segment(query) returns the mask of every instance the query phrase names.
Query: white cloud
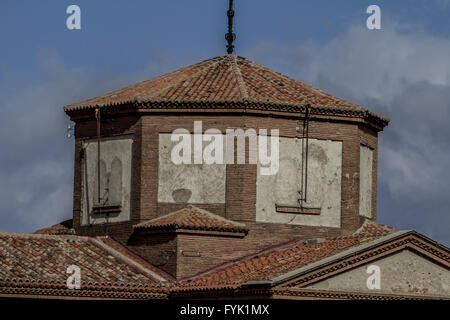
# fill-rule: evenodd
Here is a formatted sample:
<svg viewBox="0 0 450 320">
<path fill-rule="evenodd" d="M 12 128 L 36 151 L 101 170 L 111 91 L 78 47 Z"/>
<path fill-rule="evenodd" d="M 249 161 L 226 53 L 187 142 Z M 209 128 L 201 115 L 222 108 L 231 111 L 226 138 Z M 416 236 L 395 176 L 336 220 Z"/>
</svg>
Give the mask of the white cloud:
<svg viewBox="0 0 450 320">
<path fill-rule="evenodd" d="M 264 43 L 247 54 L 258 62 L 290 75 L 295 78 L 325 90 L 337 96 L 362 105 L 380 114 L 390 117 L 392 121 L 385 131 L 380 134 L 380 171 L 379 182 L 388 188 L 389 196 L 395 203 L 396 208 L 409 208 L 412 203 L 420 210 L 427 208 L 426 216 L 423 212 L 414 216 L 415 221 L 410 222 L 420 228 L 420 224 L 431 233 L 443 235 L 448 233 L 448 227 L 442 227 L 437 220 L 446 217 L 446 212 L 441 209 L 450 205 L 449 193 L 450 189 L 450 172 L 447 167 L 450 162 L 450 58 L 450 39 L 437 37 L 427 34 L 414 26 L 389 25 L 385 23 L 381 31 L 371 31 L 362 27 L 354 27 L 325 44 L 311 42 L 296 46 L 284 47 L 274 43 Z M 395 213 L 380 213 L 381 217 L 391 214 L 402 214 L 400 211 Z M 446 241 L 450 241 L 447 235 Z"/>
<path fill-rule="evenodd" d="M 0 124 L 0 145 L 2 149 L 0 160 L 0 231 L 30 232 L 42 227 L 49 226 L 72 217 L 73 169 L 73 139 L 66 139 L 66 129 L 70 119 L 63 113 L 63 106 L 75 102 L 106 93 L 138 81 L 151 78 L 174 68 L 174 59 L 162 52 L 150 57 L 148 66 L 138 72 L 126 74 L 112 71 L 92 70 L 81 68 L 67 68 L 59 57 L 49 52 L 40 55 L 38 64 L 40 71 L 36 82 L 22 87 L 20 75 L 9 73 L 11 80 L 7 86 L 0 90 L 1 111 Z"/>
</svg>

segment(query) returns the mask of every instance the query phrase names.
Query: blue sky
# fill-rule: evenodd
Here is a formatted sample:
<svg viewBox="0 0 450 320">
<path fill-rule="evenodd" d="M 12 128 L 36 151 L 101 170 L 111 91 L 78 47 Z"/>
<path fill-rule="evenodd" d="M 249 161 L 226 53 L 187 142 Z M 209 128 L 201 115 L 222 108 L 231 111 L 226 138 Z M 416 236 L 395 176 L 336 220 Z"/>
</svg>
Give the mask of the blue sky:
<svg viewBox="0 0 450 320">
<path fill-rule="evenodd" d="M 450 0 L 400 0 L 396 1 L 334 0 L 301 1 L 235 0 L 236 53 L 391 118 L 391 124 L 380 134 L 378 204 L 378 221 L 404 229 L 414 229 L 446 245 L 450 245 L 450 173 L 447 168 L 450 161 L 450 24 Z M 69 122 L 62 109 L 64 105 L 94 96 L 225 53 L 226 12 L 228 0 L 106 1 L 46 1 L 2 0 L 0 4 L 0 147 L 0 231 L 30 232 L 72 216 L 73 140 L 65 138 L 65 128 Z M 81 9 L 81 30 L 67 30 L 66 25 L 66 7 L 76 3 Z M 365 27 L 367 18 L 366 9 L 371 3 L 381 7 L 381 30 L 369 30 Z"/>
</svg>

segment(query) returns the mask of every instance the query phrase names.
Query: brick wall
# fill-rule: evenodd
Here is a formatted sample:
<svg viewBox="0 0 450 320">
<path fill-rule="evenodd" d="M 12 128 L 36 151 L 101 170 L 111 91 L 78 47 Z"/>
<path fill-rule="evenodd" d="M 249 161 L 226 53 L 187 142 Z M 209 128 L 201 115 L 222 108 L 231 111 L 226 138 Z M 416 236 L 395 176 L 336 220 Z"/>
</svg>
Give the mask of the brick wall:
<svg viewBox="0 0 450 320">
<path fill-rule="evenodd" d="M 157 266 L 170 274 L 176 276 L 177 272 L 177 238 L 175 233 L 158 233 L 156 234 L 150 234 L 134 235 L 127 241 L 128 248 L 154 265 Z"/>
<path fill-rule="evenodd" d="M 92 139 L 97 137 L 97 132 L 96 121 L 92 119 L 82 120 L 77 120 L 75 130 L 75 149 L 74 168 L 73 225 L 77 234 L 91 236 L 108 234 L 115 238 L 120 242 L 125 243 L 132 231 L 132 222 L 110 223 L 104 225 L 80 226 L 82 199 L 84 191 L 82 185 L 82 177 L 84 170 L 82 165 L 84 156 L 82 150 L 84 140 Z M 103 119 L 101 133 L 102 137 L 130 134 L 134 135 L 132 162 L 132 168 L 131 209 L 131 214 L 132 220 L 139 220 L 139 209 L 137 200 L 140 198 L 139 186 L 140 178 L 140 168 L 139 164 L 140 160 L 140 118 L 135 115 L 125 115 L 116 117 L 105 115 Z"/>
<path fill-rule="evenodd" d="M 147 115 L 142 117 L 142 136 L 148 138 L 148 143 L 142 145 L 143 153 L 149 155 L 142 160 L 141 185 L 146 187 L 141 192 L 141 222 L 168 213 L 172 208 L 179 209 L 179 205 L 157 203 L 157 183 L 147 183 L 151 181 L 158 181 L 158 133 L 169 133 L 178 128 L 184 128 L 192 132 L 194 120 L 203 120 L 203 130 L 210 128 L 216 128 L 225 133 L 227 128 L 235 128 L 274 129 L 280 129 L 280 136 L 289 137 L 299 137 L 302 130 L 303 122 L 297 119 L 263 116 L 200 115 L 184 114 L 171 116 Z M 359 158 L 360 132 L 358 124 L 349 122 L 326 121 L 322 119 L 318 121 L 310 121 L 310 138 L 343 141 L 342 192 L 342 201 L 341 226 L 343 231 L 347 233 L 357 229 L 360 223 L 359 218 Z M 232 220 L 255 221 L 256 187 L 256 165 L 227 165 L 226 204 L 197 205 Z"/>
<path fill-rule="evenodd" d="M 372 220 L 376 220 L 377 214 L 377 184 L 378 162 L 378 133 L 371 129 L 365 126 L 361 125 L 359 127 L 360 140 L 360 144 L 361 144 L 370 148 L 373 150 L 372 176 L 372 216 Z"/>
<path fill-rule="evenodd" d="M 342 141 L 342 151 L 341 228 L 330 228 L 262 223 L 255 223 L 256 183 L 256 165 L 228 165 L 226 175 L 226 204 L 197 204 L 197 206 L 229 219 L 246 223 L 250 230 L 249 234 L 243 239 L 205 236 L 182 235 L 178 237 L 166 235 L 151 235 L 146 238 L 132 239 L 128 243 L 132 250 L 155 264 L 161 263 L 160 250 L 174 250 L 178 254 L 163 269 L 173 274 L 183 277 L 232 259 L 256 252 L 268 246 L 279 244 L 295 238 L 305 239 L 309 238 L 332 237 L 350 233 L 357 229 L 362 221 L 359 215 L 359 156 L 360 144 L 366 145 L 374 149 L 372 208 L 376 218 L 377 148 L 377 132 L 357 122 L 352 122 L 347 119 L 313 119 L 310 123 L 310 138 Z M 133 224 L 160 216 L 182 208 L 182 204 L 157 203 L 158 183 L 158 149 L 159 133 L 169 133 L 178 128 L 185 128 L 192 132 L 194 120 L 203 120 L 203 129 L 216 128 L 225 133 L 227 128 L 279 129 L 281 137 L 300 137 L 303 123 L 301 119 L 289 118 L 284 116 L 216 114 L 179 113 L 170 114 L 155 114 L 109 116 L 113 121 L 103 124 L 103 132 L 109 135 L 134 134 L 132 170 L 131 221 L 125 223 L 109 224 L 105 232 L 125 244 L 131 233 Z M 74 209 L 74 226 L 78 234 L 95 236 L 105 234 L 103 225 L 81 227 L 79 219 L 82 193 L 81 178 L 82 173 L 81 162 L 82 140 L 96 137 L 96 122 L 92 120 L 77 120 L 75 148 Z M 195 250 L 200 248 L 204 257 L 200 263 L 197 258 L 179 256 L 180 250 Z"/>
<path fill-rule="evenodd" d="M 340 236 L 340 230 L 336 228 L 323 228 L 267 223 L 246 222 L 250 230 L 246 236 L 225 234 L 218 232 L 213 235 L 207 232 L 200 232 L 191 231 L 187 233 L 171 231 L 150 232 L 146 234 L 132 235 L 127 244 L 130 249 L 153 264 L 158 265 L 167 272 L 180 279 L 186 277 L 191 276 L 222 264 L 260 251 L 272 246 L 282 244 L 295 239 L 304 239 L 334 237 Z M 173 251 L 176 255 L 170 255 L 165 265 L 164 251 Z"/>
<path fill-rule="evenodd" d="M 224 263 L 261 251 L 269 247 L 285 243 L 294 239 L 304 239 L 339 236 L 339 230 L 334 228 L 322 228 L 295 226 L 267 223 L 254 223 L 246 223 L 250 230 L 249 234 L 243 238 L 224 237 L 183 234 L 178 235 L 178 259 L 177 278 L 181 278 L 191 276 Z M 201 257 L 185 257 L 180 254 L 181 250 L 190 251 L 197 251 L 201 253 Z"/>
</svg>

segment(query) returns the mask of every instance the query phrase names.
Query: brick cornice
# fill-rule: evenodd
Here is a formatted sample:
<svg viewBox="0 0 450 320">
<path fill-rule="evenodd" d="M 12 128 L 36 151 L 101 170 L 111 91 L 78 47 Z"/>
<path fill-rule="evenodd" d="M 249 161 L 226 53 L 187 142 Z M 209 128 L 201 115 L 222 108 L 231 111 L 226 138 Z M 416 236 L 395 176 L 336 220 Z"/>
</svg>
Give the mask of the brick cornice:
<svg viewBox="0 0 450 320">
<path fill-rule="evenodd" d="M 5 296 L 25 296 L 44 296 L 64 299 L 68 297 L 72 298 L 76 297 L 81 298 L 121 299 L 167 299 L 169 289 L 165 287 L 157 287 L 153 288 L 147 287 L 129 287 L 125 286 L 121 287 L 115 286 L 91 285 L 82 284 L 80 289 L 68 289 L 66 285 L 57 283 L 20 282 L 10 281 L 0 281 L 0 297 Z"/>
<path fill-rule="evenodd" d="M 242 238 L 247 235 L 248 231 L 227 231 L 216 229 L 206 229 L 194 228 L 190 229 L 186 228 L 164 227 L 166 228 L 159 228 L 139 229 L 135 230 L 134 235 L 137 236 L 142 236 L 162 234 L 185 234 L 203 236 L 231 237 L 234 238 Z"/>
<path fill-rule="evenodd" d="M 351 292 L 346 292 L 322 290 L 291 288 L 278 288 L 271 291 L 273 299 L 299 299 L 342 300 L 395 300 L 435 300 L 433 299 L 442 300 L 449 300 L 449 297 L 433 296 L 417 296 L 407 295 L 387 294 L 373 293 Z"/>
<path fill-rule="evenodd" d="M 310 107 L 310 118 L 318 120 L 349 121 L 354 122 L 363 123 L 371 127 L 377 131 L 381 131 L 390 122 L 389 118 L 380 116 L 373 112 L 366 110 L 325 107 L 307 105 L 303 106 L 288 104 L 278 104 L 247 101 L 150 101 L 146 102 L 132 101 L 123 101 L 125 102 L 107 104 L 102 106 L 103 110 L 111 114 L 124 114 L 137 113 L 142 114 L 151 113 L 198 113 L 202 114 L 209 113 L 224 113 L 228 114 L 233 113 L 242 114 L 265 115 L 287 117 L 303 118 L 306 112 L 306 108 Z M 65 109 L 66 113 L 70 116 L 73 121 L 94 118 L 94 107 L 83 107 L 78 109 Z"/>
</svg>

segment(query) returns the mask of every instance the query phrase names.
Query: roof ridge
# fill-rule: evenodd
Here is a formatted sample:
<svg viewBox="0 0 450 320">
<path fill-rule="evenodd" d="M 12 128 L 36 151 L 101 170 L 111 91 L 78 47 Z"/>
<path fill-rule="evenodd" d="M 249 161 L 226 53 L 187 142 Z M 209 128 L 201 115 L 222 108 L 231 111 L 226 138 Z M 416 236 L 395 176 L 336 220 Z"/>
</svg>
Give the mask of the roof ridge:
<svg viewBox="0 0 450 320">
<path fill-rule="evenodd" d="M 295 84 L 299 84 L 303 87 L 312 90 L 317 91 L 321 95 L 326 97 L 330 97 L 336 99 L 340 105 L 340 103 L 349 104 L 357 107 L 363 109 L 362 111 L 370 111 L 366 108 L 362 106 L 346 100 L 335 96 L 321 89 L 311 85 L 287 75 L 268 67 L 267 67 L 248 59 L 242 58 L 250 64 L 259 69 L 265 70 L 279 77 L 286 79 Z M 265 80 L 275 84 L 273 80 L 264 78 Z M 296 96 L 289 93 L 290 96 L 295 97 Z"/>
<path fill-rule="evenodd" d="M 227 62 L 229 62 L 231 71 L 235 78 L 238 89 L 241 97 L 243 101 L 245 101 L 249 99 L 247 88 L 242 76 L 242 74 L 239 66 L 237 62 L 237 56 L 234 54 L 225 55 Z"/>
<path fill-rule="evenodd" d="M 163 219 L 177 214 L 182 212 L 186 210 L 188 210 L 187 214 L 193 213 L 192 212 L 192 210 L 195 210 L 213 219 L 214 219 L 233 224 L 237 226 L 245 227 L 245 224 L 236 221 L 230 220 L 201 208 L 192 205 L 188 205 L 188 206 L 155 218 L 141 222 L 138 224 L 134 225 L 135 228 L 152 222 L 156 222 Z"/>
<path fill-rule="evenodd" d="M 154 270 L 152 270 L 140 263 L 126 256 L 122 253 L 116 249 L 97 238 L 89 238 L 89 242 L 90 242 L 110 254 L 123 263 L 135 269 L 143 275 L 152 280 L 159 282 L 164 282 L 169 280 L 156 273 Z"/>
<path fill-rule="evenodd" d="M 107 235 L 108 236 L 102 237 L 96 237 L 102 239 L 103 243 L 104 241 L 110 242 L 117 246 L 135 259 L 142 265 L 147 267 L 155 272 L 162 274 L 168 280 L 176 281 L 175 280 L 177 279 L 165 271 L 157 267 L 136 253 L 131 250 L 126 246 L 123 245 L 118 241 L 112 237 Z M 104 237 L 105 240 L 103 240 Z"/>
<path fill-rule="evenodd" d="M 171 72 L 165 74 L 160 76 L 161 77 L 172 74 L 177 73 L 181 73 L 179 72 L 184 71 L 187 69 L 191 69 L 195 66 L 197 67 L 202 64 L 207 65 L 210 61 L 212 65 L 205 66 L 196 72 L 190 75 L 189 76 L 185 75 L 178 80 L 172 81 L 169 85 L 164 87 L 159 90 L 155 91 L 150 94 L 141 97 L 137 100 L 144 101 L 150 99 L 154 96 L 170 89 L 177 85 L 181 82 L 185 81 L 205 72 L 205 69 L 210 69 L 214 67 L 220 63 L 220 57 L 216 57 L 211 59 L 205 60 L 196 64 L 188 66 L 184 68 Z M 147 80 L 150 81 L 155 80 L 156 78 Z M 213 60 L 217 59 L 217 61 Z"/>
<path fill-rule="evenodd" d="M 200 65 L 205 64 L 211 61 L 221 58 L 221 56 L 218 56 L 195 63 L 181 68 L 158 75 L 155 77 L 136 82 L 117 89 L 115 89 L 99 96 L 94 97 L 86 99 L 76 103 L 69 104 L 64 106 L 64 110 L 69 109 L 74 105 L 76 105 L 89 102 L 93 102 L 98 99 L 102 97 L 110 95 L 114 93 L 120 93 L 126 90 L 143 84 L 152 82 L 160 78 L 182 72 L 186 70 Z M 133 101 L 133 98 L 128 100 L 124 100 L 119 103 L 128 103 Z M 103 105 L 102 103 L 97 105 Z"/>
<path fill-rule="evenodd" d="M 196 210 L 210 217 L 211 218 L 219 220 L 225 222 L 237 225 L 238 226 L 240 226 L 245 227 L 245 223 L 242 223 L 228 219 L 219 215 L 213 213 L 207 210 L 192 205 L 187 206 L 191 208 L 188 209 Z"/>
<path fill-rule="evenodd" d="M 26 238 L 38 238 L 36 239 L 43 238 L 59 240 L 62 239 L 60 238 L 67 239 L 85 241 L 89 239 L 91 237 L 72 234 L 42 234 L 30 233 L 8 232 L 0 232 L 0 237 L 3 236 L 8 236 Z"/>
</svg>

